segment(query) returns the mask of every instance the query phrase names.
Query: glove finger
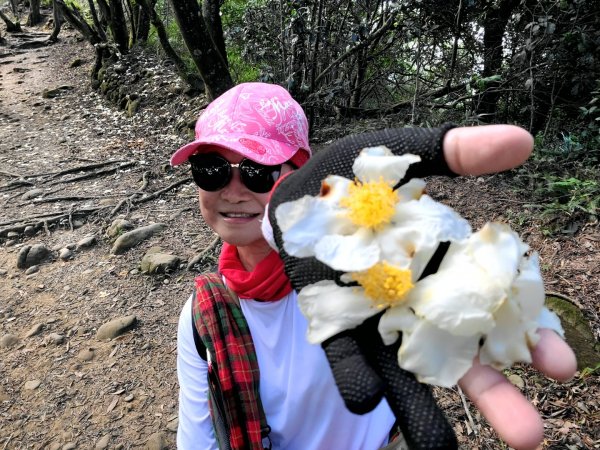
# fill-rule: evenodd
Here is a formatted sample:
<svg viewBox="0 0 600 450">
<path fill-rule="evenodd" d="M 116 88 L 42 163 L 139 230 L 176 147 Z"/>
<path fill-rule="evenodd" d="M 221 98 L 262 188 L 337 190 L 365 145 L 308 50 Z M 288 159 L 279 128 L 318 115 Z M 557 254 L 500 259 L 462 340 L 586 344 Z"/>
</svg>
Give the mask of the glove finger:
<svg viewBox="0 0 600 450">
<path fill-rule="evenodd" d="M 348 410 L 356 414 L 364 414 L 374 409 L 382 399 L 384 386 L 383 382 L 370 366 L 361 351 L 355 339 L 347 334 L 339 334 L 322 343 L 322 346 L 328 359 L 338 389 Z"/>
<path fill-rule="evenodd" d="M 397 361 L 397 345 L 387 346 L 382 345 L 377 351 L 371 351 L 369 361 L 386 384 L 385 396 L 397 419 L 398 424 L 411 450 L 456 449 L 458 446 L 454 432 L 435 400 L 429 387 L 417 381 L 413 374 L 400 368 Z"/>
</svg>

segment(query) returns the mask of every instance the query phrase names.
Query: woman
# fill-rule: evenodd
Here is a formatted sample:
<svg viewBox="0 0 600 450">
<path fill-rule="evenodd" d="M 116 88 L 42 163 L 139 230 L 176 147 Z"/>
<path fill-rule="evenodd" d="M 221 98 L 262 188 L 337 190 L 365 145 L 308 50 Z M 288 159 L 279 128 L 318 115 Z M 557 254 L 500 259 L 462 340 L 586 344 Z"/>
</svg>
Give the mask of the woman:
<svg viewBox="0 0 600 450">
<path fill-rule="evenodd" d="M 372 411 L 362 415 L 351 414 L 344 405 L 322 348 L 308 343 L 305 338 L 307 325 L 297 306 L 296 297 L 284 272 L 283 263 L 261 234 L 261 224 L 272 187 L 278 178 L 303 165 L 310 156 L 307 121 L 301 108 L 282 87 L 259 83 L 245 83 L 235 87 L 211 103 L 196 124 L 196 140 L 180 149 L 170 159 L 173 166 L 189 161 L 199 192 L 200 210 L 206 223 L 223 239 L 224 245 L 219 262 L 219 272 L 227 286 L 241 299 L 239 303 L 250 333 L 260 371 L 260 399 L 270 430 L 269 439 L 274 449 L 377 449 L 385 445 L 396 418 L 386 401 L 381 401 Z M 218 449 L 210 415 L 208 374 L 210 357 L 202 359 L 194 339 L 193 302 L 191 297 L 182 310 L 178 333 L 178 374 L 180 386 L 180 403 L 178 447 L 184 449 Z M 502 375 L 489 367 L 475 364 L 459 384 L 507 443 L 516 448 L 536 448 L 543 436 L 542 422 L 535 410 Z M 448 168 L 456 174 L 481 174 L 508 169 L 523 162 L 532 150 L 532 136 L 517 127 L 494 126 L 473 128 L 455 128 L 443 133 L 443 155 Z M 574 356 L 566 344 L 553 332 L 541 330 L 542 339 L 534 351 L 534 365 L 551 377 L 564 380 L 572 376 L 575 370 Z"/>
</svg>

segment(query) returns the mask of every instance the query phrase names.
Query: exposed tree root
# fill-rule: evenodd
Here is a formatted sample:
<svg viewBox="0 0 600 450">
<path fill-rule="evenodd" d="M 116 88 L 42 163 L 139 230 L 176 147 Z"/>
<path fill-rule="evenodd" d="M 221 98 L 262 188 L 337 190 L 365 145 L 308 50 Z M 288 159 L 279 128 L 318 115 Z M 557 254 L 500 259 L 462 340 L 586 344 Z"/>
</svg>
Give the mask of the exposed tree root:
<svg viewBox="0 0 600 450">
<path fill-rule="evenodd" d="M 110 213 L 107 217 L 112 217 L 122 208 L 125 203 L 129 203 L 130 207 L 146 202 L 158 197 L 164 193 L 169 191 L 183 184 L 190 182 L 191 178 L 188 177 L 178 181 L 170 185 L 151 194 L 148 194 L 138 199 L 134 198 L 143 193 L 137 192 L 134 193 L 128 197 L 120 201 Z"/>
<path fill-rule="evenodd" d="M 5 192 L 13 190 L 23 186 L 34 186 L 34 183 L 26 181 L 22 179 L 20 179 L 4 185 L 0 186 L 0 192 Z"/>
<path fill-rule="evenodd" d="M 136 162 L 128 162 L 119 165 L 119 166 L 113 168 L 102 170 L 97 171 L 92 173 L 82 175 L 65 180 L 57 180 L 47 184 L 50 186 L 52 186 L 64 183 L 69 183 L 89 179 L 98 177 L 104 175 L 111 174 L 121 169 L 127 168 L 132 166 L 136 164 Z"/>
<path fill-rule="evenodd" d="M 63 220 L 67 220 L 72 231 L 73 229 L 73 218 L 82 218 L 110 207 L 111 206 L 103 206 L 101 207 L 78 209 L 71 209 L 64 213 L 60 213 L 56 215 L 41 216 L 39 220 L 29 220 L 33 218 L 21 219 L 21 223 L 3 228 L 0 228 L 0 238 L 5 237 L 11 232 L 23 233 L 25 229 L 30 226 L 34 229 L 37 230 L 44 228 L 48 234 L 49 230 L 49 226 L 57 223 Z"/>
<path fill-rule="evenodd" d="M 194 266 L 202 261 L 206 255 L 212 251 L 217 246 L 220 241 L 220 237 L 215 235 L 215 238 L 210 242 L 208 246 L 203 249 L 200 253 L 196 255 L 188 262 L 187 266 L 187 270 L 190 271 L 194 270 Z"/>
<path fill-rule="evenodd" d="M 43 227 L 49 232 L 48 226 L 65 219 L 67 220 L 72 231 L 73 228 L 73 218 L 82 218 L 105 209 L 112 208 L 109 214 L 103 218 L 111 218 L 127 203 L 130 210 L 135 206 L 154 199 L 167 192 L 183 184 L 187 183 L 192 180 L 188 177 L 177 181 L 168 186 L 153 193 L 144 195 L 144 193 L 138 191 L 126 198 L 121 200 L 117 205 L 110 205 L 87 208 L 77 209 L 72 205 L 67 211 L 59 212 L 55 212 L 5 221 L 0 224 L 5 227 L 0 229 L 0 237 L 5 237 L 10 232 L 22 233 L 26 227 L 30 226 L 37 230 Z M 40 203 L 54 201 L 88 200 L 94 198 L 106 198 L 104 197 L 90 197 L 66 196 L 64 197 L 57 197 L 35 200 L 34 203 Z M 145 196 L 136 199 L 140 194 Z"/>
<path fill-rule="evenodd" d="M 102 167 L 113 164 L 126 162 L 130 163 L 134 163 L 134 161 L 120 160 L 112 160 L 103 162 L 84 165 L 71 168 L 55 172 L 46 172 L 23 176 L 22 178 L 31 178 L 48 177 L 48 179 L 53 179 L 67 174 L 90 170 L 96 169 Z"/>
</svg>

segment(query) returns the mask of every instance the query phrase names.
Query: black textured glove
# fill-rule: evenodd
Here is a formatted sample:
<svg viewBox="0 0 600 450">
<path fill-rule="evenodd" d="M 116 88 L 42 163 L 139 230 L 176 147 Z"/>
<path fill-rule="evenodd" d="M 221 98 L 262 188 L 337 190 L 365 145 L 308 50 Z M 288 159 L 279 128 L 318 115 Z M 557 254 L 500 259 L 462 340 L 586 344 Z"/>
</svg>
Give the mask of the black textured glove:
<svg viewBox="0 0 600 450">
<path fill-rule="evenodd" d="M 385 396 L 411 449 L 451 449 L 458 448 L 454 432 L 437 405 L 428 386 L 418 382 L 413 375 L 398 366 L 397 355 L 401 340 L 388 347 L 383 343 L 377 329 L 380 313 L 352 330 L 345 331 L 327 340 L 322 344 L 330 364 L 336 383 L 348 409 L 354 413 L 363 414 L 372 410 Z M 343 138 L 319 153 L 300 169 L 283 180 L 273 193 L 269 206 L 269 220 L 273 228 L 274 237 L 293 287 L 298 291 L 304 287 L 322 280 L 332 280 L 341 285 L 341 274 L 312 257 L 296 258 L 286 253 L 283 246 L 281 231 L 276 223 L 275 212 L 280 204 L 296 200 L 306 195 L 318 196 L 322 181 L 329 175 L 337 175 L 350 179 L 354 178 L 352 167 L 355 159 L 363 148 L 384 145 L 397 155 L 411 153 L 421 157 L 421 162 L 411 165 L 405 177 L 398 185 L 412 178 L 430 175 L 454 175 L 448 167 L 443 156 L 442 143 L 445 134 L 452 126 L 448 125 L 441 128 L 430 129 L 416 128 L 391 129 Z M 446 246 L 442 244 L 431 260 L 422 277 L 436 271 Z"/>
</svg>

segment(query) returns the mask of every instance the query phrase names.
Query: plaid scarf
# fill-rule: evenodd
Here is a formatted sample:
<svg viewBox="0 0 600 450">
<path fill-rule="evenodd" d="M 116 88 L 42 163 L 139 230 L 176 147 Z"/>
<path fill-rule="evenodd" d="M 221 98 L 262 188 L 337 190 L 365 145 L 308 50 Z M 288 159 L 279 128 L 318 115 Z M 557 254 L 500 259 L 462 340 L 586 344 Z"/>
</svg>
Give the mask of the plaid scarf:
<svg viewBox="0 0 600 450">
<path fill-rule="evenodd" d="M 270 429 L 267 424 L 259 394 L 259 370 L 255 351 L 248 325 L 239 306 L 239 301 L 230 294 L 218 273 L 209 273 L 196 277 L 196 299 L 193 303 L 193 318 L 200 337 L 207 349 L 209 365 L 209 382 L 212 393 L 217 393 L 211 402 L 211 416 L 215 424 L 217 412 L 223 416 L 218 418 L 225 422 L 226 431 L 229 436 L 229 443 L 232 450 L 242 449 L 263 450 L 262 438 L 267 436 Z M 214 411 L 214 402 L 221 405 L 220 411 Z"/>
</svg>

